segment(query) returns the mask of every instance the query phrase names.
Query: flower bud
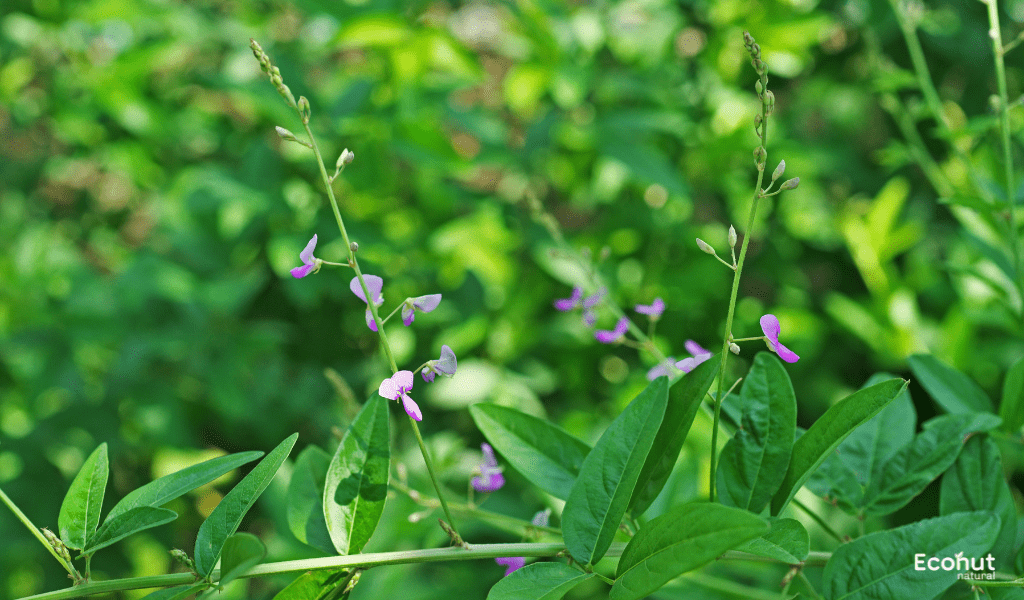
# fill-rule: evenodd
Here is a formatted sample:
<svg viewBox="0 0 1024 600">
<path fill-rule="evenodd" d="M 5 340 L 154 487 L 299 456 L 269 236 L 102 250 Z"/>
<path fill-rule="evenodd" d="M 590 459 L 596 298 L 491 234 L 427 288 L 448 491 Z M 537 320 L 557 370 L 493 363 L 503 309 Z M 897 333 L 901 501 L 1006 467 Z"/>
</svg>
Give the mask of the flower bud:
<svg viewBox="0 0 1024 600">
<path fill-rule="evenodd" d="M 764 163 L 766 159 L 766 149 L 762 146 L 758 146 L 753 153 L 756 165 L 759 171 L 764 171 Z"/>
<path fill-rule="evenodd" d="M 343 165 L 350 164 L 354 159 L 354 153 L 346 148 L 342 152 L 339 156 L 336 162 L 336 168 L 340 169 Z"/>
<path fill-rule="evenodd" d="M 736 344 L 732 342 L 730 342 L 729 347 L 730 352 L 731 352 L 736 355 L 740 355 L 740 347 Z"/>
<path fill-rule="evenodd" d="M 765 99 L 764 101 L 767 108 L 765 112 L 767 115 L 771 115 L 773 113 L 775 104 L 775 99 L 774 95 L 772 91 L 768 90 L 765 95 Z"/>
<path fill-rule="evenodd" d="M 308 100 L 304 96 L 300 96 L 297 106 L 301 119 L 304 124 L 308 124 L 310 119 L 310 106 Z"/>
<path fill-rule="evenodd" d="M 783 190 L 789 190 L 796 189 L 798 186 L 800 181 L 799 176 L 788 180 L 783 183 L 780 189 Z"/>
<path fill-rule="evenodd" d="M 704 252 L 711 255 L 716 255 L 716 251 L 712 247 L 702 240 L 700 238 L 696 238 L 696 242 L 699 248 Z"/>
<path fill-rule="evenodd" d="M 783 159 L 779 164 L 775 170 L 772 175 L 772 182 L 776 181 L 785 171 L 785 162 Z"/>
<path fill-rule="evenodd" d="M 728 236 L 728 241 L 731 248 L 735 248 L 738 240 L 736 231 L 734 227 L 730 225 Z"/>
<path fill-rule="evenodd" d="M 755 84 L 755 89 L 759 97 L 762 96 L 763 92 L 764 92 L 764 88 L 760 80 L 758 80 Z"/>
<path fill-rule="evenodd" d="M 358 243 L 353 241 L 354 242 L 350 242 L 350 246 L 349 247 L 351 252 L 353 252 L 353 253 L 358 251 L 359 247 Z"/>
</svg>

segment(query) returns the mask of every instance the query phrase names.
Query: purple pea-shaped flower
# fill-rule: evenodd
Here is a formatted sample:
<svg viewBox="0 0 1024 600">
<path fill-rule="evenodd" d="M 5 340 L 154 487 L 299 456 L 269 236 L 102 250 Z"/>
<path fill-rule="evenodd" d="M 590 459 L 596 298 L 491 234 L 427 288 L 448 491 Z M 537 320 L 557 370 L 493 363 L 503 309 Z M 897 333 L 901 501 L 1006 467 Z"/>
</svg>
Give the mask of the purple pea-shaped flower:
<svg viewBox="0 0 1024 600">
<path fill-rule="evenodd" d="M 431 294 L 407 299 L 403 305 L 402 310 L 403 325 L 407 326 L 411 325 L 415 318 L 415 311 L 418 310 L 422 312 L 430 312 L 438 306 L 442 298 L 442 294 Z"/>
<path fill-rule="evenodd" d="M 436 375 L 440 374 L 451 378 L 455 373 L 457 369 L 457 362 L 456 355 L 448 345 L 442 345 L 440 359 L 428 361 L 420 373 L 425 382 L 433 382 Z"/>
<path fill-rule="evenodd" d="M 484 442 L 481 446 L 484 457 L 478 468 L 480 475 L 472 478 L 470 483 L 477 492 L 488 493 L 496 491 L 502 487 L 505 481 L 502 473 L 503 469 L 499 467 L 492 447 Z"/>
<path fill-rule="evenodd" d="M 781 331 L 781 327 L 777 317 L 771 314 L 767 314 L 761 317 L 760 322 L 761 327 L 765 335 L 766 341 L 770 349 L 778 354 L 780 358 L 789 363 L 794 363 L 799 360 L 799 356 L 779 342 L 778 338 Z"/>
<path fill-rule="evenodd" d="M 382 295 L 383 279 L 374 275 L 362 275 L 370 294 L 374 305 L 378 307 L 382 305 L 384 301 Z M 354 277 L 350 283 L 350 290 L 361 300 L 367 303 L 367 307 L 365 315 L 367 326 L 373 331 L 377 332 L 377 326 L 372 314 L 369 304 L 361 286 L 358 277 Z"/>
<path fill-rule="evenodd" d="M 525 557 L 500 557 L 495 559 L 496 563 L 503 566 L 507 566 L 505 576 L 509 575 L 516 570 L 525 566 Z"/>
<path fill-rule="evenodd" d="M 290 270 L 291 275 L 296 278 L 302 278 L 312 273 L 316 273 L 319 269 L 322 263 L 321 259 L 312 256 L 318 240 L 316 233 L 301 252 L 299 256 L 303 263 L 303 265 Z"/>
<path fill-rule="evenodd" d="M 613 330 L 599 330 L 595 331 L 595 337 L 599 342 L 607 344 L 613 343 L 621 340 L 628 330 L 629 320 L 627 317 L 623 317 L 618 320 Z"/>
<path fill-rule="evenodd" d="M 414 382 L 413 372 L 407 370 L 403 370 L 396 373 L 390 378 L 386 379 L 380 384 L 379 391 L 379 395 L 390 400 L 401 401 L 405 410 L 410 417 L 417 421 L 422 421 L 422 414 L 417 404 L 408 394 L 412 390 Z"/>
</svg>

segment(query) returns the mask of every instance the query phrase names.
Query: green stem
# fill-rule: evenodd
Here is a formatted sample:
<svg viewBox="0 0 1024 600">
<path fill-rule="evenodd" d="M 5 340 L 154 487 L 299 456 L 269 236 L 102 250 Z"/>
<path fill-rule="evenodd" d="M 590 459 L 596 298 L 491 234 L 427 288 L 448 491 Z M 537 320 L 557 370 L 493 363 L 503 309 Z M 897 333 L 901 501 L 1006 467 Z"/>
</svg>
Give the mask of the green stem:
<svg viewBox="0 0 1024 600">
<path fill-rule="evenodd" d="M 744 598 L 751 600 L 778 600 L 778 594 L 772 593 L 728 580 L 698 572 L 687 574 L 684 579 L 704 588 L 733 596 Z"/>
<path fill-rule="evenodd" d="M 447 523 L 455 533 L 456 543 L 461 545 L 463 542 L 456 529 L 451 514 L 450 510 L 443 496 L 439 482 L 434 471 L 432 462 L 415 419 L 410 416 L 409 419 L 425 461 L 428 472 L 434 487 L 438 494 L 438 499 L 445 514 Z"/>
<path fill-rule="evenodd" d="M 448 506 L 455 512 L 475 516 L 496 526 L 512 533 L 521 534 L 530 529 L 558 535 L 562 533 L 561 529 L 548 526 L 539 526 L 525 520 L 483 509 L 475 505 L 452 502 Z M 440 505 L 436 498 L 426 497 L 413 490 L 406 485 L 392 480 L 388 486 L 406 494 L 416 503 L 429 508 L 436 508 Z"/>
<path fill-rule="evenodd" d="M 73 566 L 64 560 L 49 543 L 40 531 L 10 498 L 0 488 L 0 499 L 38 540 L 65 569 L 72 577 L 77 577 L 77 573 Z"/>
<path fill-rule="evenodd" d="M 797 576 L 799 577 L 806 587 L 808 592 L 814 600 L 821 600 L 820 596 L 815 589 L 802 570 L 799 571 Z"/>
<path fill-rule="evenodd" d="M 807 514 L 827 533 L 841 543 L 845 542 L 844 541 L 843 537 L 840 535 L 826 523 L 824 519 L 817 514 L 804 504 L 795 498 L 793 498 L 792 503 Z"/>
</svg>

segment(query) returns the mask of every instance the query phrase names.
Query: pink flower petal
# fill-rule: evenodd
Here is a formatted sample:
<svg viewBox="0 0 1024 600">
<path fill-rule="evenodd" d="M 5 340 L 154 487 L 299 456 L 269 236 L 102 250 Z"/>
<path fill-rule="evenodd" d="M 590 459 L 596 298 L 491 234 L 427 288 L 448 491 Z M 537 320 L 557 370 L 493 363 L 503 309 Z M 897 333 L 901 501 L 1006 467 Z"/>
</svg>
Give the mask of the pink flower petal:
<svg viewBox="0 0 1024 600">
<path fill-rule="evenodd" d="M 425 312 L 430 312 L 436 309 L 442 299 L 442 294 L 431 294 L 418 297 L 412 299 L 413 305 L 416 309 Z"/>
<path fill-rule="evenodd" d="M 505 573 L 506 577 L 516 570 L 525 566 L 525 557 L 500 557 L 495 559 L 496 563 L 508 567 Z"/>
<path fill-rule="evenodd" d="M 699 345 L 699 344 L 692 340 L 686 340 L 684 344 L 685 350 L 692 355 L 697 356 L 703 354 L 711 354 L 710 352 Z"/>
<path fill-rule="evenodd" d="M 414 380 L 414 376 L 412 372 L 408 370 L 400 370 L 392 378 L 400 388 L 404 389 L 405 393 L 413 389 Z"/>
<path fill-rule="evenodd" d="M 653 301 L 651 305 L 643 305 L 639 304 L 635 306 L 635 311 L 641 314 L 645 314 L 654 318 L 659 318 L 665 310 L 665 302 L 659 297 Z"/>
<path fill-rule="evenodd" d="M 476 491 L 484 493 L 490 493 L 498 490 L 504 485 L 505 481 L 504 476 L 499 472 L 485 472 L 482 476 L 471 478 L 471 484 Z"/>
<path fill-rule="evenodd" d="M 790 350 L 780 343 L 776 343 L 775 346 L 776 351 L 780 358 L 782 358 L 785 362 L 790 363 L 794 363 L 799 360 L 799 356 Z"/>
<path fill-rule="evenodd" d="M 426 382 L 433 382 L 436 376 L 435 371 L 428 366 L 421 371 L 422 378 Z"/>
<path fill-rule="evenodd" d="M 778 343 L 778 338 L 781 332 L 781 327 L 778 318 L 771 314 L 767 314 L 761 317 L 760 322 L 761 327 L 766 337 L 771 341 L 776 344 Z"/>
<path fill-rule="evenodd" d="M 455 374 L 457 367 L 457 359 L 455 354 L 450 347 L 446 345 L 442 345 L 440 357 L 435 366 L 435 369 L 439 372 L 450 376 Z"/>
<path fill-rule="evenodd" d="M 416 402 L 407 394 L 402 394 L 401 399 L 405 410 L 410 417 L 417 421 L 422 421 L 422 414 Z"/>
<path fill-rule="evenodd" d="M 400 394 L 400 390 L 399 387 L 393 378 L 388 378 L 381 383 L 379 389 L 379 395 L 390 400 L 397 400 Z"/>
<path fill-rule="evenodd" d="M 600 302 L 607 293 L 607 288 L 601 288 L 594 294 L 582 300 L 582 306 L 585 308 L 590 308 L 594 306 Z"/>
<path fill-rule="evenodd" d="M 365 317 L 366 323 L 369 329 L 377 333 L 378 329 L 376 323 L 374 319 L 371 311 L 369 307 L 365 310 Z"/>
<path fill-rule="evenodd" d="M 379 276 L 363 274 L 363 278 L 375 304 L 381 304 L 383 301 L 381 294 L 383 286 L 383 280 Z M 354 277 L 350 282 L 350 289 L 361 301 L 368 302 L 360 285 L 358 277 Z"/>
<path fill-rule="evenodd" d="M 305 265 L 291 269 L 290 272 L 293 277 L 298 278 L 302 278 L 308 275 L 312 272 L 314 268 L 314 264 L 305 264 Z"/>
<path fill-rule="evenodd" d="M 402 307 L 402 318 L 404 326 L 410 326 L 414 322 L 415 316 L 415 312 L 413 308 L 409 306 L 406 302 Z"/>
<path fill-rule="evenodd" d="M 300 258 L 305 265 L 312 265 L 314 261 L 313 253 L 317 243 L 317 236 L 315 233 L 314 235 L 304 248 L 300 253 Z"/>
<path fill-rule="evenodd" d="M 575 286 L 573 289 L 572 294 L 570 298 L 555 300 L 554 305 L 557 310 L 562 311 L 568 311 L 578 306 L 582 297 L 582 288 Z"/>
</svg>

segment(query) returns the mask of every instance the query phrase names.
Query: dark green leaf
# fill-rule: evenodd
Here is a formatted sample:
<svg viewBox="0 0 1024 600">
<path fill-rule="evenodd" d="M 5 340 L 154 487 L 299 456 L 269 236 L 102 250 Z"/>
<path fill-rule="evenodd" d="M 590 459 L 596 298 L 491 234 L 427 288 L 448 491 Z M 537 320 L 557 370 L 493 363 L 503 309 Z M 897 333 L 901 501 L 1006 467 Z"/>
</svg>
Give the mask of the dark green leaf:
<svg viewBox="0 0 1024 600">
<path fill-rule="evenodd" d="M 99 524 L 101 511 L 108 475 L 108 455 L 107 446 L 104 442 L 88 457 L 73 481 L 63 501 L 58 518 L 58 526 L 61 539 L 68 548 L 83 549 L 89 543 Z"/>
<path fill-rule="evenodd" d="M 331 456 L 318 447 L 310 445 L 298 455 L 288 491 L 287 517 L 290 529 L 297 539 L 328 554 L 334 554 L 335 550 L 326 525 L 323 501 L 326 478 Z"/>
<path fill-rule="evenodd" d="M 740 427 L 722 451 L 717 472 L 720 503 L 759 513 L 767 506 L 784 479 L 791 457 L 795 438 L 796 418 L 796 399 L 790 379 L 780 360 L 768 352 L 762 352 L 757 355 L 743 385 L 742 392 L 736 404 L 740 411 Z"/>
<path fill-rule="evenodd" d="M 159 507 L 176 498 L 205 484 L 238 467 L 261 457 L 264 453 L 255 451 L 232 454 L 212 459 L 164 476 L 131 492 L 113 507 L 105 519 L 105 523 L 124 513 L 136 508 L 145 506 Z"/>
<path fill-rule="evenodd" d="M 168 588 L 161 589 L 144 596 L 141 600 L 184 600 L 210 587 L 203 582 L 198 584 L 189 584 Z"/>
<path fill-rule="evenodd" d="M 559 562 L 538 562 L 518 569 L 495 584 L 487 595 L 487 600 L 560 600 L 567 592 L 594 575 L 586 573 Z"/>
<path fill-rule="evenodd" d="M 83 551 L 84 554 L 92 554 L 101 549 L 117 542 L 137 532 L 171 522 L 179 516 L 175 512 L 165 509 L 146 506 L 141 506 L 119 514 L 112 519 L 108 518 L 91 538 Z"/>
<path fill-rule="evenodd" d="M 533 484 L 560 499 L 565 499 L 574 482 L 585 459 L 591 450 L 589 446 L 548 421 L 505 407 L 493 404 L 475 404 L 470 407 L 470 413 L 478 427 L 490 443 L 511 465 Z"/>
<path fill-rule="evenodd" d="M 201 526 L 197 536 L 194 555 L 197 571 L 203 577 L 209 576 L 222 552 L 226 540 L 235 532 L 244 516 L 270 483 L 281 466 L 288 456 L 298 437 L 297 432 L 285 440 L 272 451 L 221 500 Z"/>
<path fill-rule="evenodd" d="M 944 515 L 962 512 L 985 510 L 993 512 L 1000 518 L 1001 527 L 992 551 L 997 569 L 1008 572 L 1014 569 L 1014 547 L 1017 531 L 1017 514 L 1012 494 L 1005 478 L 998 446 L 987 436 L 976 435 L 971 437 L 964 446 L 955 464 L 941 477 L 940 514 Z"/>
<path fill-rule="evenodd" d="M 674 468 L 684 442 L 705 395 L 710 388 L 720 369 L 720 361 L 717 356 L 712 356 L 672 386 L 669 391 L 669 400 L 663 421 L 641 471 L 627 511 L 634 515 L 643 514 L 662 490 Z"/>
<path fill-rule="evenodd" d="M 1006 250 L 996 246 L 972 233 L 966 229 L 961 229 L 961 235 L 985 257 L 994 263 L 1006 276 L 1011 281 L 1016 281 L 1015 270 L 1012 261 Z"/>
<path fill-rule="evenodd" d="M 383 510 L 387 494 L 390 458 L 389 437 L 389 413 L 386 399 L 376 396 L 368 400 L 347 430 L 332 459 L 327 472 L 323 501 L 326 526 L 335 550 L 341 555 L 358 553 L 372 536 Z"/>
<path fill-rule="evenodd" d="M 995 415 L 982 413 L 944 415 L 929 420 L 921 433 L 883 464 L 880 472 L 865 489 L 861 513 L 868 515 L 883 515 L 890 514 L 906 505 L 936 478 L 954 463 L 968 434 L 997 427 L 1001 421 Z"/>
<path fill-rule="evenodd" d="M 876 414 L 905 389 L 907 382 L 900 379 L 894 379 L 873 385 L 852 394 L 831 407 L 795 442 L 791 461 L 785 479 L 773 499 L 771 509 L 772 514 L 778 515 L 815 470 L 851 432 Z"/>
<path fill-rule="evenodd" d="M 916 413 L 909 391 L 905 390 L 879 413 L 857 428 L 835 449 L 807 481 L 806 486 L 816 494 L 827 497 L 845 511 L 856 515 L 864 504 L 864 492 L 867 485 L 879 476 L 886 463 L 900 448 L 913 440 L 916 426 Z M 864 388 L 892 378 L 892 376 L 880 373 L 870 377 Z"/>
<path fill-rule="evenodd" d="M 736 547 L 737 550 L 780 561 L 787 564 L 798 564 L 805 560 L 809 553 L 809 535 L 804 526 L 798 520 L 786 518 L 773 518 L 769 520 L 771 527 L 768 532 L 741 545 Z"/>
<path fill-rule="evenodd" d="M 991 400 L 975 382 L 959 371 L 941 362 L 930 355 L 914 355 L 908 358 L 909 366 L 921 384 L 937 403 L 949 413 L 980 412 L 994 412 Z"/>
<path fill-rule="evenodd" d="M 221 562 L 220 579 L 218 585 L 222 586 L 231 582 L 262 561 L 266 554 L 266 549 L 261 541 L 254 535 L 247 533 L 235 533 L 226 539 L 223 549 Z"/>
<path fill-rule="evenodd" d="M 570 490 L 562 516 L 563 536 L 570 554 L 581 564 L 597 563 L 607 550 L 623 517 L 641 470 L 664 418 L 668 395 L 667 377 L 659 377 L 648 385 L 609 426 L 583 463 L 578 477 Z"/>
<path fill-rule="evenodd" d="M 1009 368 L 1004 382 L 999 414 L 1003 420 L 1003 430 L 1012 433 L 1018 433 L 1024 424 L 1024 358 L 1021 358 Z"/>
<path fill-rule="evenodd" d="M 316 600 L 324 597 L 340 585 L 346 582 L 348 571 L 344 570 L 333 571 L 327 570 L 320 570 L 306 572 L 297 578 L 274 597 L 273 600 Z"/>
<path fill-rule="evenodd" d="M 711 503 L 691 503 L 679 506 L 643 525 L 626 547 L 619 561 L 615 582 L 610 593 L 610 600 L 638 600 L 645 597 L 679 575 L 702 566 L 729 550 L 768 531 L 768 523 L 763 519 L 746 511 Z"/>
<path fill-rule="evenodd" d="M 925 599 L 934 598 L 957 581 L 958 570 L 928 570 L 927 561 L 932 558 L 954 558 L 959 553 L 966 557 L 983 557 L 995 541 L 999 528 L 999 519 L 989 512 L 972 512 L 932 518 L 891 530 L 869 534 L 839 547 L 827 563 L 822 576 L 824 597 L 829 600 Z M 915 569 L 915 559 L 923 562 L 924 570 Z"/>
</svg>

